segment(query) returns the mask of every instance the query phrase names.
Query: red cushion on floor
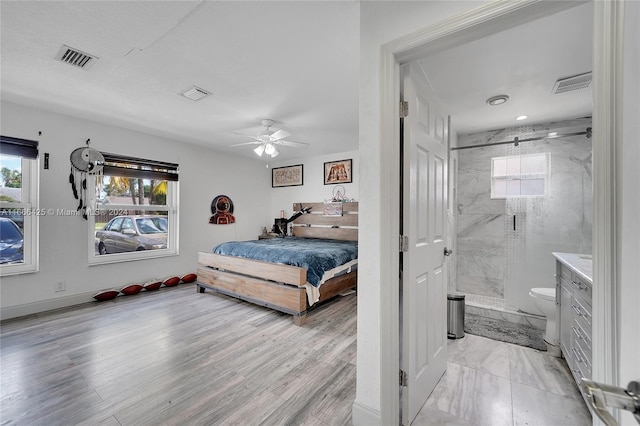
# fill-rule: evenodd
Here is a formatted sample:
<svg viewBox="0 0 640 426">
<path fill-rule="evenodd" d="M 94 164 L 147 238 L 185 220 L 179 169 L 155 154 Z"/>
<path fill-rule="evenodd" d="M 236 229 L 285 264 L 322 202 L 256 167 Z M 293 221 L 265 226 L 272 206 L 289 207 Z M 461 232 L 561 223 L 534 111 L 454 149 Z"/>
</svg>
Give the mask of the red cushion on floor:
<svg viewBox="0 0 640 426">
<path fill-rule="evenodd" d="M 158 281 L 154 280 L 155 281 L 150 281 L 144 284 L 144 286 L 145 290 L 150 291 L 158 290 L 161 286 L 162 285 L 162 281 Z"/>
<path fill-rule="evenodd" d="M 113 299 L 117 296 L 120 292 L 116 290 L 105 290 L 99 292 L 92 297 L 98 301 L 101 301 Z"/>
<path fill-rule="evenodd" d="M 131 284 L 122 288 L 121 291 L 124 295 L 133 295 L 139 293 L 143 288 L 143 286 L 139 284 Z"/>
<path fill-rule="evenodd" d="M 164 280 L 163 283 L 165 286 L 170 287 L 175 286 L 180 283 L 180 278 L 176 276 L 172 277 L 170 277 Z"/>
<path fill-rule="evenodd" d="M 190 283 L 195 281 L 197 277 L 197 275 L 193 273 L 190 273 L 185 275 L 180 280 L 185 283 Z"/>
</svg>

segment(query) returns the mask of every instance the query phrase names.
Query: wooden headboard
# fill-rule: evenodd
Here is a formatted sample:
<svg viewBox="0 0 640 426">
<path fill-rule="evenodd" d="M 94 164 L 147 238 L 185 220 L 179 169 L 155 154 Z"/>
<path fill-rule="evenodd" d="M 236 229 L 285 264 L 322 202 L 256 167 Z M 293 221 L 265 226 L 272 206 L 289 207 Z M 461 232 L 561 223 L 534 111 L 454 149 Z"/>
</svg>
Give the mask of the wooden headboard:
<svg viewBox="0 0 640 426">
<path fill-rule="evenodd" d="M 324 216 L 324 203 L 294 203 L 293 208 L 294 211 L 300 211 L 302 208 L 311 207 L 310 212 L 299 217 L 293 221 L 293 235 L 298 237 L 315 238 L 321 238 L 341 240 L 354 241 L 358 241 L 358 202 L 342 203 L 343 209 L 343 216 Z"/>
</svg>

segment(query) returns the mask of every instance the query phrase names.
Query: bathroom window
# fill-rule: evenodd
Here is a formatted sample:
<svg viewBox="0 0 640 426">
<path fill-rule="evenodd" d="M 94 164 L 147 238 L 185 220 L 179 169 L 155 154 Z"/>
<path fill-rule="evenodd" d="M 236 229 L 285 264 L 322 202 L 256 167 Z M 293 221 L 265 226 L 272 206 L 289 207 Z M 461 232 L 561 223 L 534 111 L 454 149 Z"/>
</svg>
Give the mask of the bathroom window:
<svg viewBox="0 0 640 426">
<path fill-rule="evenodd" d="M 510 197 L 520 197 L 541 196 L 545 196 L 549 173 L 549 153 L 539 153 L 535 154 L 501 157 L 496 157 L 492 158 L 491 176 L 491 199 L 502 199 Z"/>
</svg>

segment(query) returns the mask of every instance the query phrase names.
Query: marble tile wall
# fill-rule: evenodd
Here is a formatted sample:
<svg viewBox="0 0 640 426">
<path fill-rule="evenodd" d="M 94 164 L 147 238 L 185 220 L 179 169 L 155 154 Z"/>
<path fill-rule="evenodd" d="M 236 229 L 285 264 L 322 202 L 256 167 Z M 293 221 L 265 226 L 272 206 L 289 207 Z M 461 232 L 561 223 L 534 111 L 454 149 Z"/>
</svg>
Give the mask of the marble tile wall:
<svg viewBox="0 0 640 426">
<path fill-rule="evenodd" d="M 555 264 L 551 255 L 552 251 L 591 253 L 592 193 L 591 140 L 579 134 L 575 136 L 521 143 L 518 147 L 503 145 L 457 151 L 458 162 L 456 212 L 457 216 L 457 255 L 456 285 L 458 291 L 504 299 L 507 306 L 514 309 L 537 313 L 529 299 L 528 292 L 531 287 L 554 287 Z M 547 194 L 542 198 L 491 199 L 491 158 L 512 155 L 520 155 L 545 152 L 550 153 L 550 173 Z M 591 126 L 591 117 L 559 122 L 510 128 L 459 136 L 458 147 L 510 140 L 517 136 L 521 139 L 546 135 L 550 132 L 567 133 L 580 132 Z M 513 232 L 513 215 L 516 215 L 517 231 Z"/>
</svg>

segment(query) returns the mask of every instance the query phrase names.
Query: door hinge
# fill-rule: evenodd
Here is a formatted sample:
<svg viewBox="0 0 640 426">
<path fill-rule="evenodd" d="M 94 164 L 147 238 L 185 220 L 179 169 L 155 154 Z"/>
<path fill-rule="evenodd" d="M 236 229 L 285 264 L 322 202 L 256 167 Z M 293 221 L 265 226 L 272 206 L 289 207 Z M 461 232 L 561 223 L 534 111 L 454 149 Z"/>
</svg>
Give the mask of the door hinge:
<svg viewBox="0 0 640 426">
<path fill-rule="evenodd" d="M 400 386 L 405 387 L 407 386 L 407 380 L 408 382 L 407 374 L 405 371 L 401 370 L 399 372 L 399 382 Z"/>
<path fill-rule="evenodd" d="M 401 235 L 399 239 L 399 251 L 403 253 L 406 252 L 408 252 L 409 246 L 409 240 L 408 236 Z"/>
<path fill-rule="evenodd" d="M 409 114 L 409 102 L 407 101 L 401 101 L 400 104 L 400 118 L 404 118 L 408 116 Z"/>
</svg>

